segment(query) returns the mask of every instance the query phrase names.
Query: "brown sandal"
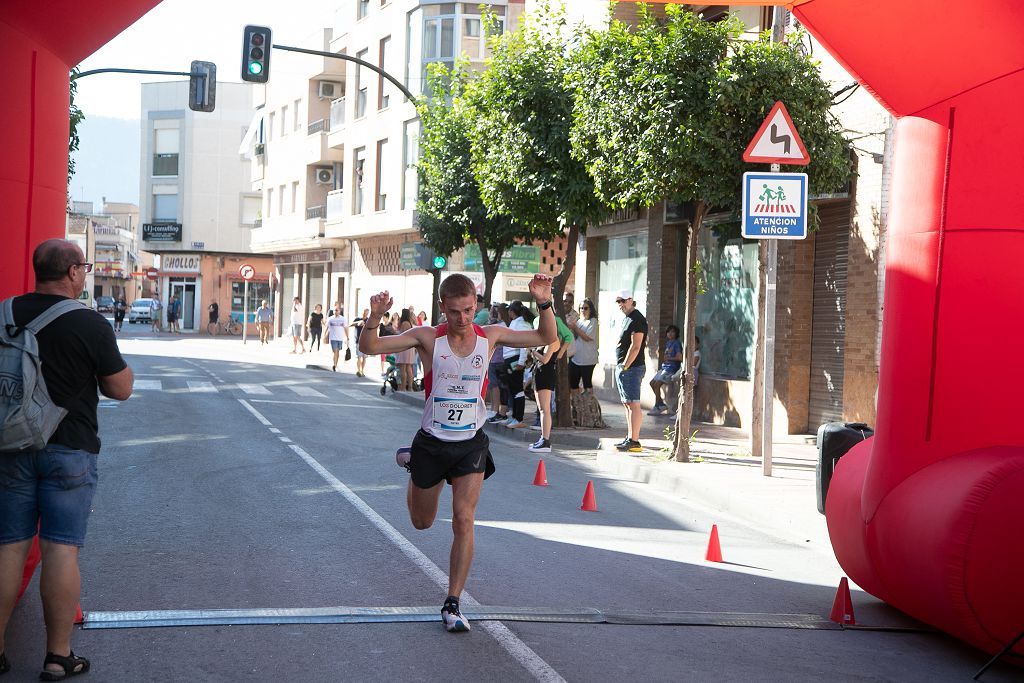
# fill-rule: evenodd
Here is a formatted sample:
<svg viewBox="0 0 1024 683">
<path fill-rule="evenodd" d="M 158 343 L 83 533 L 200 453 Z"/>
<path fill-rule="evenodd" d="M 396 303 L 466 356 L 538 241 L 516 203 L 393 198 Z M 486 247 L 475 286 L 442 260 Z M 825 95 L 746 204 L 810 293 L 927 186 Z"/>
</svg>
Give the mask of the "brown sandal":
<svg viewBox="0 0 1024 683">
<path fill-rule="evenodd" d="M 41 681 L 59 681 L 71 676 L 82 674 L 88 672 L 90 668 L 90 663 L 88 659 L 81 657 L 76 657 L 72 650 L 69 656 L 65 657 L 48 652 L 44 661 L 44 667 L 39 676 Z M 52 671 L 45 668 L 47 664 L 57 664 L 63 668 L 63 672 Z"/>
</svg>

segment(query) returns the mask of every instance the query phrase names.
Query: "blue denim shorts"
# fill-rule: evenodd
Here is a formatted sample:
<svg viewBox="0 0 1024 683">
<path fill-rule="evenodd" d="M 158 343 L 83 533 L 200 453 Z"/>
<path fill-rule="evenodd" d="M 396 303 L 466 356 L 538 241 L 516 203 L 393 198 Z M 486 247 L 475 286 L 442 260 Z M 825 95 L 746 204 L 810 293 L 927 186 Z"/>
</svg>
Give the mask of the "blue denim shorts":
<svg viewBox="0 0 1024 683">
<path fill-rule="evenodd" d="M 616 383 L 621 402 L 626 403 L 636 402 L 640 401 L 641 387 L 642 382 L 645 372 L 645 366 L 637 366 L 618 372 L 616 379 Z"/>
<path fill-rule="evenodd" d="M 0 545 L 15 543 L 32 538 L 38 532 L 42 539 L 64 545 L 83 546 L 93 497 L 98 480 L 97 455 L 51 444 L 41 450 L 18 453 L 0 453 Z"/>
<path fill-rule="evenodd" d="M 343 350 L 344 342 L 343 340 L 330 340 L 332 351 L 339 351 Z"/>
</svg>

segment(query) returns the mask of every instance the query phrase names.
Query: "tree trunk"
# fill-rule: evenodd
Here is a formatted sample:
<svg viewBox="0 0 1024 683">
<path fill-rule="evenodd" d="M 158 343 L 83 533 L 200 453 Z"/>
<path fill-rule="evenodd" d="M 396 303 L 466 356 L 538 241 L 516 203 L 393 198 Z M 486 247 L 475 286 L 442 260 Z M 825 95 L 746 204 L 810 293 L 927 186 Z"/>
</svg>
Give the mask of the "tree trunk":
<svg viewBox="0 0 1024 683">
<path fill-rule="evenodd" d="M 485 238 L 482 231 L 476 235 L 475 241 L 480 250 L 482 266 L 484 278 L 484 290 L 483 295 L 485 304 L 489 307 L 492 300 L 493 282 L 499 269 L 502 256 L 504 252 L 504 247 L 496 251 L 493 259 L 491 258 L 485 243 Z"/>
<path fill-rule="evenodd" d="M 700 233 L 707 209 L 703 202 L 695 202 L 690 220 L 690 229 L 685 261 L 686 285 L 686 311 L 685 316 L 683 354 L 684 381 L 679 393 L 679 404 L 676 414 L 674 456 L 677 462 L 690 462 L 690 434 L 693 409 L 693 360 L 696 347 L 696 317 L 697 275 L 695 267 Z"/>
<path fill-rule="evenodd" d="M 576 252 L 580 229 L 578 225 L 572 224 L 568 228 L 566 252 L 561 271 L 554 279 L 552 285 L 552 294 L 555 313 L 564 319 L 566 312 L 564 308 L 564 294 L 567 282 L 573 274 L 576 258 Z M 562 355 L 557 362 L 557 377 L 555 426 L 562 428 L 573 428 L 571 401 L 568 379 L 568 355 Z"/>
<path fill-rule="evenodd" d="M 433 286 L 432 297 L 431 326 L 436 326 L 439 324 L 440 314 L 438 292 L 440 284 L 440 277 L 441 273 L 439 269 L 435 268 L 431 268 L 429 271 L 432 277 Z"/>
</svg>

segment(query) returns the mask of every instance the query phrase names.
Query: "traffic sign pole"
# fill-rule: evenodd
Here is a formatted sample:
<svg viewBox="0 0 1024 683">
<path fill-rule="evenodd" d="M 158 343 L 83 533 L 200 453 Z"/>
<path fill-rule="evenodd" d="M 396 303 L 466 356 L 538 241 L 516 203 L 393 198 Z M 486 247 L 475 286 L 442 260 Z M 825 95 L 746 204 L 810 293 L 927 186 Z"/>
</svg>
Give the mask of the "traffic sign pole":
<svg viewBox="0 0 1024 683">
<path fill-rule="evenodd" d="M 244 283 L 243 303 L 242 336 L 243 345 L 247 343 L 247 312 L 248 294 L 249 280 L 245 278 Z"/>
<path fill-rule="evenodd" d="M 769 238 L 767 248 L 766 283 L 764 321 L 764 361 L 762 425 L 761 441 L 762 445 L 762 472 L 764 476 L 772 476 L 772 458 L 774 391 L 775 318 L 777 283 L 777 262 L 778 240 Z M 780 164 L 771 164 L 771 172 L 780 172 Z"/>
</svg>

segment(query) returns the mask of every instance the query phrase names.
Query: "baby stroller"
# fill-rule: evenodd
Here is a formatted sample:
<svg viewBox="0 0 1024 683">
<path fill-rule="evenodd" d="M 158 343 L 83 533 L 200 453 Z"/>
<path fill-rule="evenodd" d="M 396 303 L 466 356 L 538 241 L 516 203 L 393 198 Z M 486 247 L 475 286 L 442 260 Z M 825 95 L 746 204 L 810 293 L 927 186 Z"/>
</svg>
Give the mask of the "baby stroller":
<svg viewBox="0 0 1024 683">
<path fill-rule="evenodd" d="M 380 395 L 385 397 L 389 385 L 391 388 L 392 392 L 397 392 L 401 378 L 400 371 L 396 362 L 396 356 L 390 354 L 385 357 L 387 367 L 383 375 L 383 385 L 380 390 Z"/>
</svg>

